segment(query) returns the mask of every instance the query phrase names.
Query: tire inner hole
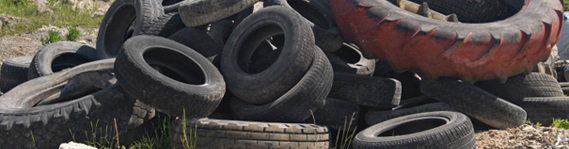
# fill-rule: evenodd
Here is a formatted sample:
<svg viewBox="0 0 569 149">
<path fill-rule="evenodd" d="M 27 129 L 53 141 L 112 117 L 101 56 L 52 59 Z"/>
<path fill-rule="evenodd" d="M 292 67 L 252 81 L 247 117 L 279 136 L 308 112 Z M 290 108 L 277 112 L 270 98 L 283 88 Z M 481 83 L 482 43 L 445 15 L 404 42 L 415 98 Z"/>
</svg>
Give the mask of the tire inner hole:
<svg viewBox="0 0 569 149">
<path fill-rule="evenodd" d="M 197 85 L 205 83 L 205 76 L 204 72 L 200 66 L 192 59 L 187 57 L 183 54 L 172 50 L 158 47 L 148 49 L 143 55 L 144 60 L 153 68 L 160 73 L 176 81 L 188 84 L 192 84 Z"/>
<path fill-rule="evenodd" d="M 326 30 L 328 30 L 330 27 L 325 16 L 316 9 L 318 8 L 311 7 L 311 5 L 303 1 L 297 0 L 287 0 L 288 4 L 296 11 L 302 15 L 303 17 L 312 22 L 316 25 Z"/>
<path fill-rule="evenodd" d="M 341 48 L 334 52 L 332 53 L 337 56 L 342 60 L 348 63 L 354 64 L 360 61 L 362 57 L 359 53 L 350 47 L 346 46 L 347 45 L 342 45 Z"/>
<path fill-rule="evenodd" d="M 112 19 L 107 26 L 104 41 L 105 52 L 111 55 L 116 56 L 120 48 L 125 41 L 133 35 L 136 15 L 135 7 L 131 5 L 126 5 L 121 8 L 117 8 L 118 11 L 113 14 Z"/>
<path fill-rule="evenodd" d="M 443 119 L 437 118 L 427 118 L 429 119 L 424 119 L 412 121 L 405 123 L 399 125 L 376 136 L 391 136 L 404 135 L 421 132 L 424 131 L 436 128 L 443 125 L 447 123 L 447 121 Z"/>
<path fill-rule="evenodd" d="M 244 41 L 240 51 L 238 54 L 238 65 L 244 72 L 252 74 L 256 74 L 261 72 L 267 69 L 276 62 L 281 53 L 286 41 L 285 36 L 282 29 L 275 25 L 269 25 L 258 29 L 252 33 Z"/>
<path fill-rule="evenodd" d="M 71 68 L 81 64 L 82 64 L 93 61 L 91 59 L 79 54 L 73 53 L 65 53 L 58 56 L 53 60 L 51 64 L 51 68 L 53 72 L 57 72 L 61 71 L 65 69 Z"/>
</svg>

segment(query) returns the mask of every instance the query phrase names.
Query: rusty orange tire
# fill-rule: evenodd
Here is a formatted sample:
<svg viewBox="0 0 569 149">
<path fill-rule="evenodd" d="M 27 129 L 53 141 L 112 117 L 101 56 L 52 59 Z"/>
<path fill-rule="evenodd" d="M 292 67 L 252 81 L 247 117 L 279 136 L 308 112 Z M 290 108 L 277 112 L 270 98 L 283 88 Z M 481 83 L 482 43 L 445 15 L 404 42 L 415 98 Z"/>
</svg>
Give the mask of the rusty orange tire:
<svg viewBox="0 0 569 149">
<path fill-rule="evenodd" d="M 561 0 L 527 0 L 519 12 L 503 20 L 484 23 L 458 23 L 446 22 L 428 18 L 409 12 L 398 7 L 386 0 L 329 0 L 333 15 L 343 35 L 366 51 L 371 53 L 379 58 L 387 61 L 400 70 L 413 70 L 430 79 L 435 79 L 442 76 L 459 77 L 464 81 L 469 82 L 480 80 L 488 80 L 498 78 L 504 80 L 509 76 L 515 75 L 524 72 L 529 74 L 535 64 L 542 60 L 546 59 L 557 40 L 561 29 L 563 8 Z"/>
</svg>

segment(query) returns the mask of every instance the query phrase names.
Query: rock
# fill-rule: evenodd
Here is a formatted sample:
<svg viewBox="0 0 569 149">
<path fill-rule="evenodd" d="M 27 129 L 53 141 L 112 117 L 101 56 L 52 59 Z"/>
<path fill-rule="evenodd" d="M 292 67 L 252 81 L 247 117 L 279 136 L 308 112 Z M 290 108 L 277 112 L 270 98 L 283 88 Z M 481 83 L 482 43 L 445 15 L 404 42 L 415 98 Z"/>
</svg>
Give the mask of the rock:
<svg viewBox="0 0 569 149">
<path fill-rule="evenodd" d="M 40 14 L 46 15 L 50 15 L 54 13 L 53 10 L 49 9 L 49 7 L 47 6 L 38 6 L 38 7 L 37 9 Z"/>
<path fill-rule="evenodd" d="M 106 9 L 102 8 L 98 8 L 91 16 L 91 17 L 100 16 L 104 16 L 105 14 Z"/>
<path fill-rule="evenodd" d="M 76 143 L 72 141 L 68 143 L 62 143 L 59 147 L 59 149 L 96 149 L 98 148 L 92 147 L 84 144 L 78 143 Z"/>
<path fill-rule="evenodd" d="M 0 22 L 2 22 L 2 24 L 6 24 L 6 25 L 11 27 L 12 26 L 17 23 L 22 22 L 30 22 L 27 19 L 21 18 L 6 14 L 0 14 Z"/>
</svg>

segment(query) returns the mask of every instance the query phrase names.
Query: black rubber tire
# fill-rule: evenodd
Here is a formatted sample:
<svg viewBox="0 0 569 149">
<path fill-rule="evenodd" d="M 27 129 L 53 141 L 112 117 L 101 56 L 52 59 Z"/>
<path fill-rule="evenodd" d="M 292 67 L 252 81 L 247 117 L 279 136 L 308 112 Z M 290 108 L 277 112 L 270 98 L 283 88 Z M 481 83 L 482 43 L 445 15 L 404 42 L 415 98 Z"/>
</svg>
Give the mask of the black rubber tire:
<svg viewBox="0 0 569 149">
<path fill-rule="evenodd" d="M 371 60 L 364 57 L 361 52 L 355 49 L 348 44 L 344 43 L 338 50 L 332 53 L 326 53 L 327 56 L 331 63 L 333 67 L 335 72 L 343 72 L 356 74 L 361 75 L 370 75 L 370 76 L 374 73 L 375 69 L 375 60 Z"/>
<path fill-rule="evenodd" d="M 419 75 L 413 72 L 407 71 L 399 73 L 398 73 L 394 71 L 391 71 L 384 75 L 383 77 L 396 79 L 397 80 L 401 82 L 402 91 L 402 95 L 401 100 L 405 99 L 423 95 L 420 90 L 420 83 L 422 79 Z"/>
<path fill-rule="evenodd" d="M 191 118 L 207 116 L 212 113 L 220 102 L 225 92 L 225 83 L 222 76 L 212 63 L 200 54 L 190 48 L 171 40 L 161 37 L 140 35 L 127 40 L 117 58 L 115 65 L 116 76 L 118 81 L 128 93 L 144 103 L 155 108 L 157 110 L 175 116 L 184 116 Z"/>
<path fill-rule="evenodd" d="M 400 117 L 383 122 L 370 127 L 362 131 L 356 135 L 352 143 L 354 149 L 384 148 L 395 149 L 421 148 L 446 149 L 472 149 L 476 148 L 475 138 L 475 134 L 472 123 L 466 115 L 457 112 L 441 111 L 436 112 L 429 112 L 410 115 Z"/>
<path fill-rule="evenodd" d="M 305 74 L 314 58 L 315 47 L 313 35 L 307 23 L 301 19 L 300 15 L 288 8 L 280 6 L 277 7 L 265 8 L 253 14 L 238 25 L 229 38 L 222 53 L 221 62 L 221 71 L 227 83 L 229 90 L 236 96 L 246 102 L 253 104 L 265 104 L 275 100 L 291 89 Z M 257 50 L 259 44 L 266 41 L 267 38 L 282 35 L 286 36 L 284 46 L 281 53 L 274 63 L 264 70 L 260 69 L 248 69 L 252 56 L 263 51 Z"/>
<path fill-rule="evenodd" d="M 446 78 L 442 78 L 436 81 L 422 80 L 420 87 L 422 92 L 426 95 L 448 104 L 454 109 L 464 113 L 481 121 L 488 125 L 498 129 L 515 128 L 525 123 L 527 114 L 522 108 L 503 99 L 495 96 L 471 84 L 465 83 L 455 79 Z"/>
<path fill-rule="evenodd" d="M 186 27 L 182 29 L 173 34 L 169 37 L 168 38 L 172 40 L 182 44 L 188 47 L 189 47 L 202 55 L 212 61 L 215 56 L 219 54 L 223 51 L 222 47 L 215 43 L 215 41 L 211 38 L 202 30 L 195 28 L 190 27 Z"/>
<path fill-rule="evenodd" d="M 426 112 L 439 111 L 450 111 L 452 110 L 448 104 L 442 102 L 439 102 L 435 103 L 431 103 L 417 106 L 409 107 L 403 107 L 396 109 L 392 111 L 387 111 L 373 110 L 366 113 L 366 124 L 370 126 L 382 122 L 395 118 L 403 116 L 408 115 Z"/>
<path fill-rule="evenodd" d="M 169 37 L 169 36 L 186 27 L 181 20 L 180 15 L 177 13 L 167 13 L 156 18 L 150 22 L 142 28 L 139 35 L 150 35 L 164 37 Z"/>
<path fill-rule="evenodd" d="M 89 46 L 77 42 L 63 41 L 58 41 L 60 42 L 51 43 L 41 48 L 35 55 L 29 67 L 27 78 L 29 80 L 42 76 L 49 75 L 55 72 L 74 67 L 78 65 L 97 60 L 96 54 L 96 50 Z"/>
<path fill-rule="evenodd" d="M 569 113 L 569 97 L 525 97 L 527 98 L 513 100 L 511 102 L 523 108 L 527 113 L 527 117 L 532 123 L 539 122 L 544 126 L 550 126 L 552 123 L 554 118 L 568 119 L 569 117 L 568 113 Z"/>
<path fill-rule="evenodd" d="M 266 7 L 277 5 L 285 6 L 294 10 L 298 13 L 301 14 L 303 19 L 310 23 L 315 39 L 315 44 L 320 47 L 323 51 L 328 52 L 333 52 L 337 50 L 342 46 L 343 40 L 342 36 L 339 31 L 335 24 L 335 22 L 331 16 L 330 8 L 329 4 L 327 0 L 265 0 L 263 5 Z"/>
<path fill-rule="evenodd" d="M 184 4 L 186 0 L 163 0 L 161 3 L 163 7 L 164 11 L 164 13 L 170 13 L 177 12 L 179 11 L 179 7 L 183 2 Z"/>
<path fill-rule="evenodd" d="M 289 122 L 302 122 L 311 116 L 310 110 L 315 111 L 325 105 L 325 100 L 330 91 L 333 80 L 333 72 L 330 64 L 322 51 L 316 50 L 316 56 L 309 70 L 299 82 L 291 89 L 276 100 L 272 102 L 262 105 L 249 104 L 236 98 L 230 100 L 231 113 L 235 119 L 245 120 Z"/>
<path fill-rule="evenodd" d="M 398 106 L 400 101 L 401 93 L 402 90 L 400 82 L 394 79 L 390 78 L 383 78 L 379 77 L 365 76 L 353 74 L 336 72 L 334 75 L 334 79 L 333 83 L 332 88 L 328 96 L 334 98 L 344 100 L 358 105 L 365 106 L 380 108 L 392 108 Z"/>
<path fill-rule="evenodd" d="M 0 148 L 56 148 L 62 143 L 71 141 L 84 142 L 94 138 L 86 138 L 86 132 L 89 136 L 95 134 L 98 136 L 106 135 L 98 131 L 111 128 L 113 135 L 115 132 L 115 118 L 116 120 L 117 130 L 121 133 L 125 132 L 127 123 L 131 115 L 134 101 L 134 99 L 123 93 L 122 88 L 118 85 L 114 85 L 86 96 L 63 102 L 41 106 L 33 106 L 45 96 L 58 91 L 64 86 L 66 81 L 79 74 L 94 71 L 112 71 L 114 59 L 105 60 L 87 63 L 70 69 L 47 76 L 40 77 L 26 82 L 18 86 L 7 93 L 0 97 L 0 128 L 2 126 L 0 138 Z M 93 133 L 92 130 L 98 130 Z"/>
<path fill-rule="evenodd" d="M 502 20 L 516 13 L 511 9 L 509 4 L 501 0 L 463 0 L 459 1 L 455 0 L 409 0 L 421 5 L 423 2 L 427 2 L 430 9 L 431 9 L 446 15 L 453 13 L 457 15 L 459 21 L 466 23 L 475 23 L 490 22 L 495 21 Z M 389 0 L 394 1 L 396 0 Z"/>
<path fill-rule="evenodd" d="M 497 80 L 484 81 L 480 81 L 475 83 L 476 86 L 501 98 L 508 100 L 516 99 L 520 99 L 526 97 L 559 97 L 563 95 L 563 92 L 556 79 L 550 75 L 541 73 L 535 73 L 533 72 L 527 75 L 523 74 L 516 75 L 508 78 L 506 82 L 502 84 Z"/>
<path fill-rule="evenodd" d="M 113 58 L 118 54 L 122 44 L 129 38 L 139 34 L 142 28 L 148 28 L 144 25 L 149 25 L 152 20 L 164 14 L 164 10 L 157 0 L 116 0 L 108 9 L 101 23 L 98 34 L 96 46 L 98 59 Z"/>
<path fill-rule="evenodd" d="M 244 121 L 201 118 L 202 119 L 196 119 L 186 120 L 186 133 L 190 134 L 189 130 L 195 132 L 192 136 L 188 135 L 187 138 L 196 137 L 196 148 L 265 148 L 269 149 L 274 148 L 306 148 L 329 149 L 330 136 L 327 127 L 312 124 L 292 123 L 279 123 Z M 183 120 L 179 118 L 173 123 L 171 134 L 172 148 L 184 148 L 183 144 L 180 140 L 184 138 L 183 129 Z"/>
<path fill-rule="evenodd" d="M 211 23 L 228 17 L 238 13 L 241 11 L 254 5 L 258 0 L 193 0 L 191 1 L 186 1 L 185 3 L 181 3 L 179 7 L 179 12 L 185 25 L 188 27 L 195 27 Z"/>
<path fill-rule="evenodd" d="M 233 24 L 232 20 L 228 19 L 223 19 L 212 23 L 211 24 L 210 29 L 207 33 L 220 47 L 224 47 L 226 42 L 233 31 Z"/>
<path fill-rule="evenodd" d="M 18 85 L 27 81 L 27 76 L 30 64 L 33 58 L 33 56 L 21 56 L 19 57 L 15 57 L 7 59 L 8 60 L 3 61 L 2 65 L 0 69 L 0 92 L 4 92 L 5 93 L 7 92 Z"/>
<path fill-rule="evenodd" d="M 308 123 L 314 123 L 314 119 L 316 120 L 315 124 L 320 125 L 324 125 L 331 129 L 338 130 L 345 130 L 353 131 L 358 124 L 358 120 L 360 113 L 360 109 L 358 105 L 345 101 L 337 99 L 331 98 L 326 98 L 326 102 L 324 106 L 320 108 L 313 112 L 313 116 L 309 117 L 305 122 Z"/>
</svg>

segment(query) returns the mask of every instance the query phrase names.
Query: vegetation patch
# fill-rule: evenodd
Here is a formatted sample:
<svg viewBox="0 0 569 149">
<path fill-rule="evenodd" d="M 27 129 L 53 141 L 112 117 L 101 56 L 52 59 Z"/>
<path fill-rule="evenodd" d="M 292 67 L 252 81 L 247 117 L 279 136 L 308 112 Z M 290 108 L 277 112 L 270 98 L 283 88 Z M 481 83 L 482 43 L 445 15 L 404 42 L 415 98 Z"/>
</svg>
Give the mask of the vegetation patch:
<svg viewBox="0 0 569 149">
<path fill-rule="evenodd" d="M 98 8 L 86 9 L 88 8 L 78 9 L 73 9 L 74 4 L 66 0 L 49 0 L 49 6 L 46 7 L 53 11 L 53 13 L 41 13 L 40 10 L 45 8 L 39 8 L 37 3 L 33 2 L 30 0 L 2 0 L 0 3 L 0 14 L 6 14 L 27 19 L 29 22 L 21 22 L 9 25 L 3 25 L 1 35 L 10 35 L 35 31 L 44 25 L 48 25 L 50 24 L 58 27 L 75 26 L 98 27 L 102 20 L 103 16 L 95 16 L 91 17 L 92 15 Z"/>
</svg>

